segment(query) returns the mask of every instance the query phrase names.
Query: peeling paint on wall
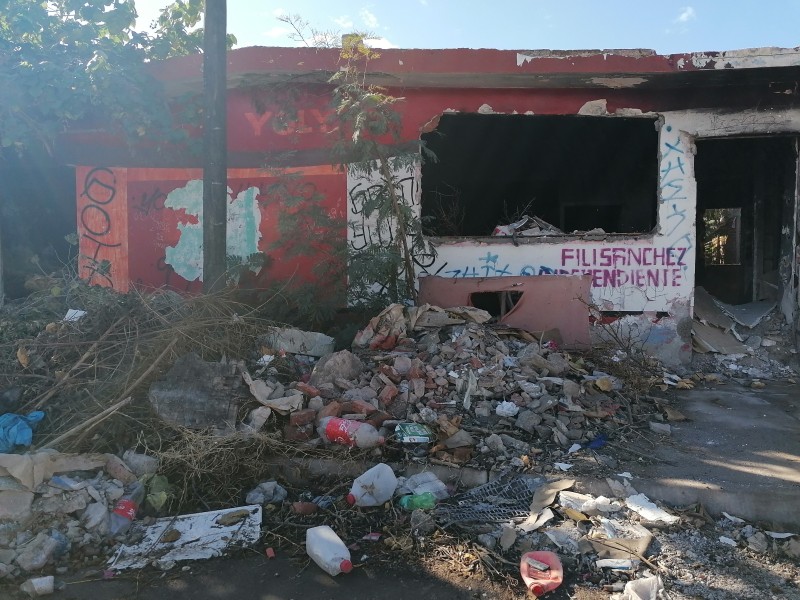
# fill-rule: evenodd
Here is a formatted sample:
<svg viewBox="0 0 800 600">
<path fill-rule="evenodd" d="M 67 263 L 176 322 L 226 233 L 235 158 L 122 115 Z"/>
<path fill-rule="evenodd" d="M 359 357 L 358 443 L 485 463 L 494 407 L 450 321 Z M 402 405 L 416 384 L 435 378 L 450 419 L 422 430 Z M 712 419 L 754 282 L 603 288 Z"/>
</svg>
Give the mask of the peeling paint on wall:
<svg viewBox="0 0 800 600">
<path fill-rule="evenodd" d="M 538 59 L 557 59 L 562 60 L 576 58 L 590 58 L 596 56 L 601 53 L 601 50 L 571 50 L 567 51 L 549 50 L 530 50 L 516 52 L 516 63 L 518 67 Z M 610 56 L 616 56 L 639 59 L 658 55 L 655 51 L 650 49 L 615 49 L 602 52 L 605 60 Z"/>
<path fill-rule="evenodd" d="M 598 99 L 597 100 L 587 101 L 579 110 L 577 114 L 587 116 L 604 116 L 608 114 L 607 109 L 607 99 Z"/>
<path fill-rule="evenodd" d="M 694 53 L 689 57 L 693 66 L 700 69 L 719 69 L 732 68 L 737 69 L 767 67 L 777 67 L 800 66 L 800 53 L 797 48 L 786 48 L 766 47 L 719 52 L 704 52 Z M 683 68 L 684 64 L 678 64 L 679 68 Z"/>
<path fill-rule="evenodd" d="M 202 281 L 203 269 L 203 230 L 202 226 L 203 204 L 203 180 L 191 180 L 184 186 L 169 193 L 164 203 L 165 208 L 181 212 L 185 218 L 178 225 L 180 237 L 178 243 L 165 249 L 165 262 L 179 275 L 188 281 Z M 259 192 L 258 188 L 250 187 L 230 199 L 227 209 L 227 227 L 226 250 L 228 257 L 236 258 L 245 263 L 250 256 L 258 252 L 258 243 L 261 237 L 260 229 L 261 215 L 256 197 Z M 250 267 L 254 273 L 258 273 L 260 267 Z M 228 187 L 228 195 L 232 196 L 232 190 Z"/>
<path fill-rule="evenodd" d="M 589 80 L 594 84 L 614 89 L 631 88 L 635 87 L 648 81 L 647 79 L 640 77 L 593 77 Z"/>
</svg>

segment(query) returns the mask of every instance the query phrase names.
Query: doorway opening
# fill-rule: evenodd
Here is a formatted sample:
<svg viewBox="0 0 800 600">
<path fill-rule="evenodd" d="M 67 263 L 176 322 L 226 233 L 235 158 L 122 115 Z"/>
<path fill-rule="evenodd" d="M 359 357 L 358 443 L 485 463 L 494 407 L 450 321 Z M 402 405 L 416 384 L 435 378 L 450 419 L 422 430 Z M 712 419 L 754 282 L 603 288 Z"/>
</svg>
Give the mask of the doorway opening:
<svg viewBox="0 0 800 600">
<path fill-rule="evenodd" d="M 781 265 L 792 258 L 794 251 L 783 232 L 784 224 L 794 223 L 796 166 L 795 139 L 790 137 L 759 137 L 700 140 L 696 142 L 695 173 L 697 184 L 697 223 L 696 285 L 704 287 L 712 296 L 724 302 L 736 305 L 763 300 L 779 301 L 783 293 Z"/>
</svg>

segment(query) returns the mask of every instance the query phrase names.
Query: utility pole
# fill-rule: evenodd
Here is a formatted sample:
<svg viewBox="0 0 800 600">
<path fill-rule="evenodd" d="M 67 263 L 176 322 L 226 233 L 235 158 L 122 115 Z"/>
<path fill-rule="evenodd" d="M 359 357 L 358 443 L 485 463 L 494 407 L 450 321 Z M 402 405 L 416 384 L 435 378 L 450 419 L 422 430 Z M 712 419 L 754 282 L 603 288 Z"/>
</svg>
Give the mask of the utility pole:
<svg viewBox="0 0 800 600">
<path fill-rule="evenodd" d="M 213 293 L 224 289 L 226 282 L 227 190 L 227 170 L 226 97 L 227 93 L 226 66 L 227 59 L 226 0 L 206 0 L 204 19 L 204 68 L 203 75 L 205 104 L 203 132 L 204 150 L 203 191 L 203 293 Z"/>
</svg>

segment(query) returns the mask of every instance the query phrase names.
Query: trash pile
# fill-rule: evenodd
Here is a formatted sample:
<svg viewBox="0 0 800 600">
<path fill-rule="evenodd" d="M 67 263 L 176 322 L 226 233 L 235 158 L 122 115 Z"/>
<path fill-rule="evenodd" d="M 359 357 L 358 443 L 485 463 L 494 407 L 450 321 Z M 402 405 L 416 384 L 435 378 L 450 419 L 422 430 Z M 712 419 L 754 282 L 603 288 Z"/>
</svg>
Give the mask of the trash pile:
<svg viewBox="0 0 800 600">
<path fill-rule="evenodd" d="M 696 287 L 692 330 L 693 348 L 696 354 L 693 362 L 704 371 L 718 371 L 722 376 L 734 379 L 751 381 L 755 388 L 764 387 L 761 380 L 782 377 L 791 377 L 796 374 L 787 364 L 797 361 L 796 352 L 789 342 L 791 327 L 777 310 L 778 302 L 774 300 L 762 300 L 740 305 L 732 305 L 721 301 L 710 294 L 703 287 Z"/>
<path fill-rule="evenodd" d="M 669 434 L 669 421 L 682 418 L 667 400 L 633 392 L 649 385 L 690 386 L 692 381 L 665 372 L 640 374 L 644 382 L 631 382 L 599 369 L 589 357 L 569 354 L 559 347 L 557 331 L 539 335 L 492 324 L 489 313 L 472 307 L 389 306 L 356 335 L 351 350 L 334 351 L 333 338 L 274 324 L 244 305 L 220 298 L 185 299 L 169 294 L 121 297 L 113 307 L 97 302 L 60 319 L 44 318 L 0 358 L 21 374 L 0 395 L 0 547 L 0 578 L 24 581 L 28 593 L 49 593 L 75 565 L 100 567 L 106 576 L 151 565 L 167 571 L 180 561 L 207 558 L 265 539 L 268 558 L 289 539 L 329 574 L 344 573 L 385 552 L 446 556 L 446 547 L 466 544 L 477 568 L 493 575 L 514 575 L 542 594 L 574 576 L 634 599 L 634 587 L 657 592 L 667 581 L 649 553 L 654 532 L 679 526 L 679 518 L 658 508 L 623 480 L 610 482 L 610 496 L 594 498 L 571 491 L 574 482 L 558 478 L 591 460 L 592 473 L 604 475 L 616 467 L 616 459 L 598 451 L 609 447 L 627 452 L 624 441 L 635 429 Z M 347 484 L 351 489 L 288 489 L 270 478 L 267 457 L 302 459 L 320 457 L 379 463 Z M 764 535 L 770 550 L 794 556 L 799 542 L 743 526 L 723 536 L 744 547 L 763 546 Z M 431 469 L 465 465 L 490 473 L 488 484 L 467 491 L 445 484 Z M 43 569 L 57 579 L 37 578 Z"/>
<path fill-rule="evenodd" d="M 391 458 L 427 459 L 434 464 L 530 467 L 546 443 L 559 455 L 584 446 L 600 447 L 618 426 L 629 423 L 638 409 L 622 392 L 622 380 L 594 369 L 582 358 L 572 358 L 551 341 L 543 343 L 524 331 L 488 327 L 489 313 L 468 307 L 445 310 L 427 305 L 408 308 L 394 304 L 377 316 L 355 337 L 354 352 L 343 350 L 320 359 L 306 380 L 289 383 L 290 392 L 267 370 L 266 379 L 258 383 L 248 378 L 250 390 L 262 406 L 283 409 L 292 413 L 283 438 L 316 446 L 334 443 L 360 448 L 380 446 Z M 248 421 L 256 421 L 257 414 L 251 413 Z"/>
</svg>

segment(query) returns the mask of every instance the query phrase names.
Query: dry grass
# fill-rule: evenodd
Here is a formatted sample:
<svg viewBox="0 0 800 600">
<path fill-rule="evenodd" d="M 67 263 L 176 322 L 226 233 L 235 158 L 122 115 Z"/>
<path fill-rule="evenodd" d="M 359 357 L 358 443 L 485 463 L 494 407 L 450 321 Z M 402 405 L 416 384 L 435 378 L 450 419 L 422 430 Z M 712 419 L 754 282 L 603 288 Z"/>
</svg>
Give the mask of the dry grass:
<svg viewBox="0 0 800 600">
<path fill-rule="evenodd" d="M 263 316 L 259 308 L 239 303 L 232 294 L 183 298 L 173 293 L 146 294 L 135 292 L 122 296 L 106 290 L 78 286 L 89 315 L 72 324 L 53 320 L 43 326 L 35 337 L 19 339 L 0 345 L 4 353 L 7 384 L 22 382 L 23 401 L 16 411 L 44 410 L 47 416 L 37 436 L 38 447 L 46 447 L 55 439 L 128 396 L 134 400 L 93 430 L 87 430 L 60 442 L 57 449 L 64 451 L 116 451 L 138 440 L 142 432 L 157 432 L 163 427 L 150 411 L 146 396 L 150 384 L 164 374 L 179 356 L 192 351 L 209 361 L 219 361 L 222 357 L 251 358 L 255 356 L 257 340 L 273 322 Z M 7 359 L 9 354 L 15 355 L 13 363 Z M 24 364 L 17 359 L 21 354 Z"/>
</svg>

